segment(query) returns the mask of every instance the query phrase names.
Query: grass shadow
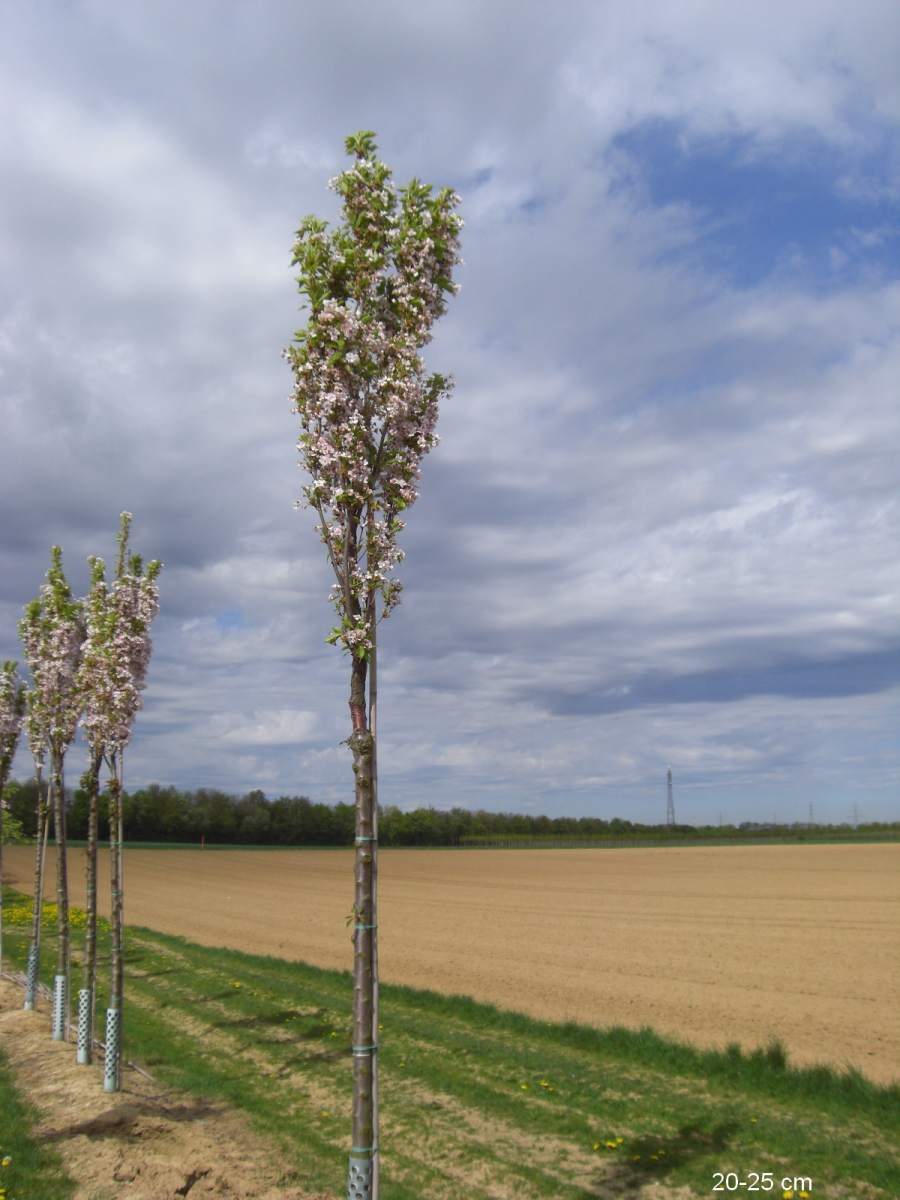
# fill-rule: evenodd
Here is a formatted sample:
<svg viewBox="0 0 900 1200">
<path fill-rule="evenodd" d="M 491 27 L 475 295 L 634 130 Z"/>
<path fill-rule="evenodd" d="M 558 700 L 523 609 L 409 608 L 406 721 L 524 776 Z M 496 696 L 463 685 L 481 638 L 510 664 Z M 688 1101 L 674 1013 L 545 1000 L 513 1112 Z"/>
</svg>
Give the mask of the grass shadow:
<svg viewBox="0 0 900 1200">
<path fill-rule="evenodd" d="M 715 1152 L 722 1152 L 730 1146 L 740 1127 L 736 1121 L 719 1122 L 708 1130 L 698 1123 L 684 1125 L 673 1135 L 667 1138 L 658 1136 L 638 1138 L 625 1144 L 620 1151 L 610 1155 L 609 1165 L 597 1178 L 594 1186 L 581 1193 L 581 1200 L 595 1200 L 599 1197 L 635 1196 L 647 1184 L 660 1180 L 674 1169 L 688 1164 L 693 1160 Z"/>
</svg>

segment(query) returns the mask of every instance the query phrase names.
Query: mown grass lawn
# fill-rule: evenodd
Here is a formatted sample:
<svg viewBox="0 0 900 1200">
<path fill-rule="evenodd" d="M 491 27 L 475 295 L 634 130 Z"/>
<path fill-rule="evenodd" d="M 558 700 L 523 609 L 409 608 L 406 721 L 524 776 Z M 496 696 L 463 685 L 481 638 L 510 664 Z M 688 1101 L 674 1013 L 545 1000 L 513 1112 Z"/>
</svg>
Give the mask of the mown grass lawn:
<svg viewBox="0 0 900 1200">
<path fill-rule="evenodd" d="M 499 1196 L 564 1200 L 637 1195 L 649 1181 L 711 1197 L 717 1172 L 731 1172 L 743 1182 L 771 1171 L 772 1188 L 761 1185 L 756 1194 L 783 1197 L 782 1179 L 811 1178 L 810 1196 L 894 1200 L 900 1193 L 900 1088 L 877 1087 L 855 1073 L 790 1068 L 779 1046 L 754 1053 L 697 1051 L 651 1033 L 541 1022 L 463 998 L 382 985 L 380 1031 L 382 1190 L 385 1200 L 471 1200 Z M 232 1103 L 282 1146 L 304 1185 L 339 1196 L 344 1193 L 350 1110 L 350 974 L 195 944 L 134 926 L 127 931 L 125 1055 L 167 1083 Z M 11 894 L 4 948 L 21 966 L 26 958 L 28 901 Z M 54 934 L 46 921 L 41 975 L 49 984 L 54 966 Z M 73 938 L 73 993 L 77 992 L 79 936 Z"/>
</svg>

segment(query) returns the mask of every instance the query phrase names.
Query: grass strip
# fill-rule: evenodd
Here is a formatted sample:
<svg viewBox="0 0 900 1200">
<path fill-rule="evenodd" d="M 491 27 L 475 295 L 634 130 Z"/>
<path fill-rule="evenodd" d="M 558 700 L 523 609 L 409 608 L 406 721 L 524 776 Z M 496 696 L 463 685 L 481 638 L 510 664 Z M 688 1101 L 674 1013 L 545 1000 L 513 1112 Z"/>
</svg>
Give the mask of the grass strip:
<svg viewBox="0 0 900 1200">
<path fill-rule="evenodd" d="M 66 1200 L 73 1195 L 75 1184 L 65 1171 L 59 1156 L 53 1149 L 39 1143 L 32 1131 L 40 1116 L 17 1092 L 7 1057 L 0 1048 L 0 1196 L 5 1200 Z"/>
<path fill-rule="evenodd" d="M 399 986 L 381 985 L 382 1179 L 391 1200 L 435 1200 L 508 1196 L 573 1200 L 638 1193 L 650 1181 L 700 1197 L 711 1194 L 717 1170 L 748 1180 L 753 1172 L 772 1171 L 774 1183 L 810 1176 L 812 1195 L 877 1200 L 900 1196 L 900 1087 L 880 1087 L 854 1071 L 792 1067 L 777 1042 L 762 1051 L 705 1051 L 642 1031 L 543 1022 L 472 1000 Z M 299 1182 L 340 1196 L 349 1144 L 351 974 L 268 957 L 196 945 L 185 939 L 132 926 L 127 933 L 126 1057 L 139 1061 L 165 1082 L 231 1103 L 285 1150 Z M 24 962 L 28 901 L 12 894 L 7 944 L 14 959 Z M 45 979 L 53 973 L 54 933 L 49 919 L 41 963 Z"/>
</svg>

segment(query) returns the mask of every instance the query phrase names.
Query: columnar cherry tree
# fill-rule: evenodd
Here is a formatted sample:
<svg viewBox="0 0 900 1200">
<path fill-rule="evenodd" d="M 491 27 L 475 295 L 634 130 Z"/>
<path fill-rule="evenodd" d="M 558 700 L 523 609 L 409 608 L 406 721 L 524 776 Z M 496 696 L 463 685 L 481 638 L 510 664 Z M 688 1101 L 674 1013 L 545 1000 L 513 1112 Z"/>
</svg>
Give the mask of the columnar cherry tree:
<svg viewBox="0 0 900 1200">
<path fill-rule="evenodd" d="M 3 848 L 4 834 L 5 788 L 18 743 L 22 723 L 24 718 L 26 689 L 24 684 L 17 679 L 17 662 L 6 660 L 0 671 L 0 972 L 2 970 L 3 902 Z"/>
<path fill-rule="evenodd" d="M 121 1052 L 124 970 L 123 954 L 122 795 L 123 757 L 137 711 L 143 706 L 141 696 L 152 651 L 149 628 L 160 606 L 156 579 L 163 564 L 153 559 L 144 573 L 141 556 L 126 554 L 132 514 L 121 513 L 117 572 L 110 589 L 104 581 L 104 565 L 101 559 L 91 558 L 92 586 L 87 603 L 87 633 L 78 683 L 85 703 L 83 720 L 93 764 L 99 755 L 108 764 L 111 900 L 111 975 L 109 1004 L 106 1015 L 105 1091 L 118 1091 L 121 1085 Z M 92 1017 L 96 954 L 96 868 L 88 867 L 88 905 L 90 941 L 86 947 L 85 986 Z M 83 1050 L 85 1017 L 79 1022 L 79 1049 Z M 84 1010 L 84 995 L 80 997 L 80 1017 Z"/>
<path fill-rule="evenodd" d="M 44 882 L 44 868 L 49 826 L 49 804 L 43 781 L 43 774 L 47 741 L 46 726 L 46 716 L 40 703 L 38 689 L 34 687 L 26 691 L 26 707 L 25 724 L 34 765 L 36 789 L 36 826 L 34 879 L 32 917 L 32 929 L 27 958 L 24 1009 L 31 1010 L 35 1009 L 40 952 Z"/>
<path fill-rule="evenodd" d="M 405 523 L 398 515 L 416 500 L 421 457 L 439 442 L 435 430 L 440 400 L 449 395 L 453 381 L 436 373 L 426 377 L 418 349 L 431 341 L 430 327 L 446 310 L 445 294 L 460 290 L 452 281 L 463 220 L 454 212 L 460 197 L 447 187 L 433 197 L 431 187 L 414 179 L 396 195 L 389 168 L 377 160 L 374 133 L 365 130 L 345 139 L 346 152 L 355 156 L 355 164 L 328 184 L 343 200 L 345 224 L 328 234 L 326 221 L 307 216 L 297 232 L 292 264 L 300 266 L 298 285 L 310 308 L 308 323 L 285 353 L 295 375 L 293 401 L 303 429 L 298 446 L 312 480 L 297 507 L 312 507 L 320 518 L 317 527 L 336 580 L 331 595 L 340 621 L 326 640 L 351 654 L 350 715 L 356 805 L 353 1004 L 353 1102 L 348 1197 L 378 1196 L 377 955 L 376 915 L 377 821 L 375 758 L 376 596 L 381 593 L 383 619 L 398 605 L 402 583 L 387 576 L 404 555 L 395 542 Z M 366 685 L 369 666 L 369 718 L 366 714 Z"/>
<path fill-rule="evenodd" d="M 63 573 L 60 546 L 51 549 L 51 565 L 39 597 L 28 604 L 19 628 L 35 685 L 34 702 L 51 756 L 52 802 L 56 848 L 58 941 L 52 1034 L 54 1041 L 67 1038 L 69 1020 L 69 981 L 70 973 L 66 817 L 64 793 L 64 761 L 66 752 L 74 737 L 82 703 L 74 680 L 79 666 L 84 630 L 82 606 L 73 596 Z"/>
<path fill-rule="evenodd" d="M 88 794 L 88 814 L 86 860 L 86 906 L 85 943 L 82 968 L 82 986 L 79 992 L 77 1062 L 84 1065 L 91 1064 L 96 1001 L 97 864 L 99 779 L 104 756 L 103 727 L 96 714 L 103 709 L 103 692 L 95 687 L 99 677 L 106 681 L 106 673 L 98 669 L 98 657 L 102 657 L 115 634 L 115 613 L 104 577 L 105 567 L 102 559 L 93 556 L 88 559 L 91 570 L 91 589 L 85 601 L 86 635 L 78 678 L 78 685 L 86 706 L 86 714 L 81 721 L 88 742 L 89 764 L 81 779 L 81 784 Z"/>
</svg>

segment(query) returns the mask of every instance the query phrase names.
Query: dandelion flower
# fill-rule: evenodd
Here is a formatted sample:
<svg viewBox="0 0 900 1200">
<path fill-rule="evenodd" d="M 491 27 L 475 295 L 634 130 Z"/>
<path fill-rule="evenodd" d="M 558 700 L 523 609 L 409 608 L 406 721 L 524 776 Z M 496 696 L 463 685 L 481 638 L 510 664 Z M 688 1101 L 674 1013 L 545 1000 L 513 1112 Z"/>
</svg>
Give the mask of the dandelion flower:
<svg viewBox="0 0 900 1200">
<path fill-rule="evenodd" d="M 784 1189 L 782 1195 L 784 1200 L 793 1200 L 795 1192 L 791 1189 Z"/>
</svg>

